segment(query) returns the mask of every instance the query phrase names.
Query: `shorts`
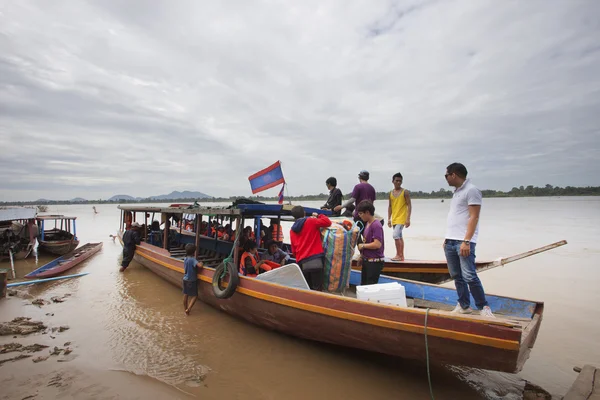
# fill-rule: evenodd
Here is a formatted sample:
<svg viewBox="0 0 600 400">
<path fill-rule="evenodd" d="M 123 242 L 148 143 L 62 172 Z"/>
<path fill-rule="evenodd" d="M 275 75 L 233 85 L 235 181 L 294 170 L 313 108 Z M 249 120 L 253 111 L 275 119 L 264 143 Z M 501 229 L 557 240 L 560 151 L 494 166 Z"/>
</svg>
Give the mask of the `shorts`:
<svg viewBox="0 0 600 400">
<path fill-rule="evenodd" d="M 395 240 L 402 239 L 403 237 L 402 233 L 404 226 L 405 225 L 399 224 L 395 224 L 397 225 L 393 225 L 393 239 Z"/>
<path fill-rule="evenodd" d="M 198 281 L 189 281 L 183 280 L 183 294 L 186 295 L 194 297 L 198 297 Z"/>
</svg>

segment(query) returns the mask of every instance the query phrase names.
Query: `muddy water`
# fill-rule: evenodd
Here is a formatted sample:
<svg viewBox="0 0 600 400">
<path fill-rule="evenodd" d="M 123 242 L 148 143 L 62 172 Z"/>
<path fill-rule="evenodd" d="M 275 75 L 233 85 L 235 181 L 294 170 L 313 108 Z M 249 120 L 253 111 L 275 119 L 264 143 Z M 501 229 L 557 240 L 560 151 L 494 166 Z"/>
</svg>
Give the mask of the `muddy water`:
<svg viewBox="0 0 600 400">
<path fill-rule="evenodd" d="M 1 319 L 19 315 L 31 315 L 55 324 L 69 324 L 69 339 L 77 343 L 75 365 L 84 370 L 127 371 L 174 386 L 178 393 L 185 392 L 204 399 L 355 398 L 428 398 L 429 390 L 425 365 L 296 339 L 249 325 L 198 302 L 190 317 L 184 317 L 179 290 L 134 262 L 124 275 L 117 271 L 122 247 L 108 237 L 118 227 L 119 213 L 114 205 L 97 205 L 98 215 L 87 206 L 53 206 L 48 212 L 78 215 L 78 235 L 82 242 L 104 241 L 102 252 L 72 272 L 86 271 L 91 273 L 82 278 L 33 286 L 22 291 L 28 296 L 46 298 L 67 293 L 72 295 L 65 303 L 48 305 L 40 309 L 23 298 L 0 302 Z M 517 253 L 561 239 L 568 239 L 568 246 L 480 274 L 486 290 L 492 293 L 545 301 L 544 321 L 535 347 L 523 371 L 517 375 L 453 368 L 432 369 L 432 382 L 436 399 L 519 398 L 525 378 L 558 395 L 562 395 L 575 377 L 571 367 L 585 363 L 600 363 L 600 323 L 596 317 L 600 296 L 597 290 L 600 260 L 600 198 L 543 199 L 490 199 L 485 202 L 477 254 L 479 259 L 492 259 Z M 406 258 L 441 259 L 445 219 L 449 203 L 432 200 L 415 200 L 412 227 L 405 230 Z M 51 258 L 42 256 L 17 263 L 17 274 L 22 276 Z M 393 256 L 392 231 L 386 231 L 386 255 Z M 377 211 L 385 214 L 386 202 L 376 202 Z"/>
</svg>

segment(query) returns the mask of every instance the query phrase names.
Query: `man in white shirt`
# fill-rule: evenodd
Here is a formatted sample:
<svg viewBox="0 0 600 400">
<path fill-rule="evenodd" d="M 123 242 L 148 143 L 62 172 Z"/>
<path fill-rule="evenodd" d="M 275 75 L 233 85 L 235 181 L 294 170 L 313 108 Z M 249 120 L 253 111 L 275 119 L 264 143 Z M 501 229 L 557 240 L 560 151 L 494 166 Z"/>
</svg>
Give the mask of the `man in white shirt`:
<svg viewBox="0 0 600 400">
<path fill-rule="evenodd" d="M 486 299 L 484 289 L 476 273 L 475 254 L 475 249 L 478 238 L 478 224 L 482 201 L 482 192 L 467 179 L 467 169 L 462 163 L 452 163 L 447 168 L 445 177 L 449 185 L 456 188 L 452 198 L 447 221 L 447 227 L 444 245 L 444 249 L 451 277 L 454 279 L 458 297 L 458 303 L 453 313 L 468 314 L 473 313 L 470 304 L 470 295 L 472 295 L 481 315 L 487 317 L 494 317 Z"/>
</svg>

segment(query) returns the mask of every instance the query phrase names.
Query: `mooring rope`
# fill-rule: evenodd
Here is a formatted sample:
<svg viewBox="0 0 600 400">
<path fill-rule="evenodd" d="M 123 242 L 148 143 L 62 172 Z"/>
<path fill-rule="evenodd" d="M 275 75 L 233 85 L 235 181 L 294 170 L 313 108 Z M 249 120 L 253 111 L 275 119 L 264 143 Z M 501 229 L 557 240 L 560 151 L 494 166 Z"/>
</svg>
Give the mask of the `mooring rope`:
<svg viewBox="0 0 600 400">
<path fill-rule="evenodd" d="M 430 368 L 429 357 L 428 344 L 427 329 L 429 308 L 427 308 L 426 311 L 425 318 L 424 329 L 426 356 L 427 375 L 428 379 L 430 395 L 431 399 L 434 400 L 434 398 L 431 380 Z"/>
</svg>

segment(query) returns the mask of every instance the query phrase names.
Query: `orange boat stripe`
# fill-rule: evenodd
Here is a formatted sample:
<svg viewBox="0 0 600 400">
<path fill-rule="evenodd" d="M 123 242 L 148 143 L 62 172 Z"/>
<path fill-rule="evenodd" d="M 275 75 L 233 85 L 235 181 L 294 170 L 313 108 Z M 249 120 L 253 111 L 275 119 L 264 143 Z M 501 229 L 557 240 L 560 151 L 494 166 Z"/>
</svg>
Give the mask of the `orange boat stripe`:
<svg viewBox="0 0 600 400">
<path fill-rule="evenodd" d="M 238 286 L 236 291 L 249 296 L 275 303 L 320 314 L 367 324 L 398 330 L 422 334 L 424 334 L 424 326 L 393 321 L 337 310 L 283 298 L 259 292 Z M 428 327 L 428 335 L 482 345 L 504 349 L 518 351 L 520 347 L 519 341 L 515 341 L 488 337 L 484 336 L 461 332 L 452 331 L 438 328 Z M 165 262 L 154 258 L 142 251 L 138 248 L 138 253 L 145 258 L 174 271 L 182 273 L 184 272 L 183 268 L 172 266 Z M 198 274 L 198 278 L 208 283 L 212 283 L 212 279 L 203 275 Z"/>
</svg>

